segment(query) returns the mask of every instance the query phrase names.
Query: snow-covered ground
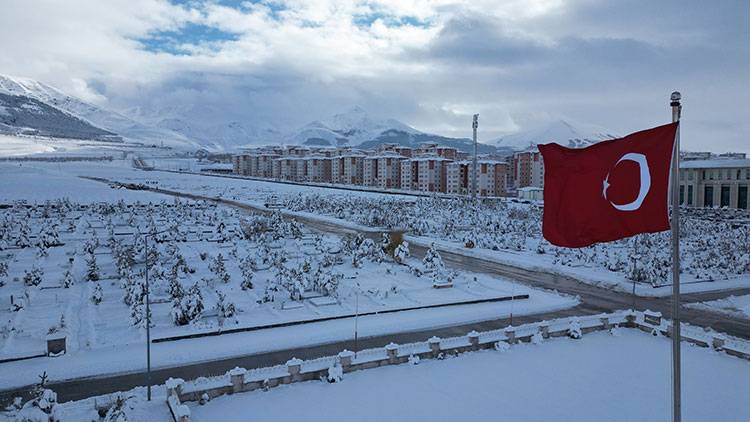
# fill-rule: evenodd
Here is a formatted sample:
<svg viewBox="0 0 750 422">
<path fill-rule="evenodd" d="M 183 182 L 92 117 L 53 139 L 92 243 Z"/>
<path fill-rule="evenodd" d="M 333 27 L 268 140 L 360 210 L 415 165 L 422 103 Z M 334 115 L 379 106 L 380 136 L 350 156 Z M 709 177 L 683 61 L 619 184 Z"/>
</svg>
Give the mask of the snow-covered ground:
<svg viewBox="0 0 750 422">
<path fill-rule="evenodd" d="M 740 296 L 730 296 L 725 298 L 712 301 L 688 304 L 685 306 L 701 309 L 705 309 L 730 315 L 739 317 L 750 318 L 750 295 L 744 295 Z"/>
<path fill-rule="evenodd" d="M 153 338 L 273 324 L 497 298 L 528 294 L 530 299 L 508 302 L 493 302 L 360 317 L 358 321 L 360 336 L 380 335 L 399 330 L 413 330 L 493 319 L 509 315 L 552 311 L 576 305 L 578 299 L 533 289 L 494 276 L 450 271 L 438 261 L 423 262 L 406 256 L 398 263 L 382 254 L 376 243 L 362 239 L 315 235 L 300 225 L 286 222 L 278 215 L 270 217 L 242 214 L 232 209 L 191 201 L 185 202 L 144 191 L 118 189 L 75 176 L 70 167 L 97 173 L 138 173 L 117 160 L 113 164 L 85 163 L 29 163 L 0 165 L 0 170 L 12 182 L 2 187 L 3 204 L 25 201 L 0 210 L 0 264 L 7 265 L 7 274 L 0 275 L 0 359 L 44 354 L 46 335 L 61 332 L 67 336 L 67 355 L 56 359 L 42 358 L 2 364 L 4 368 L 19 375 L 0 380 L 0 389 L 34 383 L 36 375 L 45 369 L 52 380 L 143 369 L 142 352 L 145 343 L 144 300 L 145 261 L 151 260 L 150 279 Z M 352 335 L 354 317 L 307 326 L 300 326 L 153 345 L 154 363 L 157 367 L 349 339 Z M 145 234 L 159 232 L 146 247 Z M 192 176 L 194 181 L 219 180 Z M 436 289 L 434 283 L 453 287 Z"/>
<path fill-rule="evenodd" d="M 192 421 L 253 419 L 257 421 L 338 420 L 355 419 L 359 421 L 404 420 L 430 420 L 437 421 L 478 420 L 556 421 L 561 420 L 600 421 L 664 421 L 670 418 L 670 379 L 669 340 L 630 330 L 621 330 L 616 337 L 606 333 L 589 334 L 579 341 L 562 338 L 537 345 L 529 344 L 514 346 L 505 352 L 487 351 L 465 354 L 454 359 L 422 361 L 417 365 L 390 366 L 346 374 L 342 383 L 310 382 L 279 387 L 266 392 L 261 391 L 220 397 L 203 406 L 191 403 Z M 683 416 L 685 421 L 747 421 L 750 417 L 746 399 L 750 391 L 750 363 L 686 344 L 683 348 Z"/>
<path fill-rule="evenodd" d="M 670 419 L 670 340 L 633 330 L 617 329 L 613 334 L 602 332 L 587 334 L 580 340 L 557 338 L 537 344 L 517 344 L 508 350 L 471 352 L 443 360 L 424 360 L 415 365 L 405 364 L 347 373 L 341 382 L 332 384 L 316 381 L 280 386 L 265 392 L 260 390 L 219 397 L 204 405 L 189 403 L 192 421 L 241 420 L 268 421 L 319 421 L 342 420 L 374 421 L 395 420 L 431 420 L 435 421 L 482 420 L 554 421 L 563 420 L 604 421 L 662 421 Z M 747 398 L 750 393 L 750 364 L 746 361 L 685 343 L 682 350 L 683 368 L 683 419 L 687 422 L 719 421 L 737 422 L 750 420 Z M 168 421 L 163 386 L 157 388 L 154 402 L 148 403 L 143 399 L 144 391 L 137 389 L 123 394 L 128 400 L 128 414 L 134 417 L 147 415 L 150 421 Z M 93 412 L 93 399 L 57 405 L 57 411 L 64 420 L 89 420 Z"/>
<path fill-rule="evenodd" d="M 669 233 L 660 233 L 579 249 L 557 248 L 541 239 L 541 208 L 532 204 L 521 204 L 504 201 L 487 201 L 478 209 L 472 204 L 460 199 L 419 198 L 371 192 L 344 191 L 327 188 L 189 174 L 138 171 L 129 167 L 130 161 L 110 163 L 72 163 L 61 170 L 71 174 L 101 177 L 122 182 L 141 183 L 177 191 L 236 200 L 257 205 L 270 201 L 281 204 L 286 212 L 342 223 L 352 227 L 401 227 L 408 230 L 410 240 L 425 245 L 435 242 L 443 248 L 493 261 L 531 269 L 571 276 L 591 284 L 628 292 L 636 279 L 636 294 L 648 296 L 670 295 Z M 682 280 L 686 293 L 750 286 L 750 245 L 746 242 L 750 225 L 719 222 L 693 214 L 683 217 L 681 258 L 683 271 Z M 198 168 L 193 160 L 151 160 L 165 168 Z"/>
</svg>

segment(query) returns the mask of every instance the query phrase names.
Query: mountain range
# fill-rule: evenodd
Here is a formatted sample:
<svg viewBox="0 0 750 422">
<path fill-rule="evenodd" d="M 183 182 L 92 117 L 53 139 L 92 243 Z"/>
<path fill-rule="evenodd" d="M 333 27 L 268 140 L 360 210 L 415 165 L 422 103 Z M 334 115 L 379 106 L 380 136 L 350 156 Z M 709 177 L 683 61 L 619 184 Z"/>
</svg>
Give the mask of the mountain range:
<svg viewBox="0 0 750 422">
<path fill-rule="evenodd" d="M 251 123 L 235 117 L 220 107 L 192 104 L 157 109 L 137 107 L 117 112 L 83 101 L 49 85 L 32 79 L 0 75 L 0 134 L 34 134 L 51 137 L 127 142 L 148 145 L 161 145 L 183 150 L 231 151 L 244 147 L 277 143 L 328 146 L 350 146 L 368 149 L 384 143 L 394 143 L 412 147 L 428 142 L 451 146 L 466 152 L 473 152 L 473 142 L 467 138 L 453 138 L 422 132 L 396 119 L 374 117 L 358 106 L 326 118 L 314 121 L 293 130 L 282 130 L 270 124 Z M 509 153 L 541 142 L 554 141 L 577 147 L 613 137 L 607 130 L 590 125 L 575 124 L 564 120 L 557 120 L 533 129 L 479 144 L 479 153 Z"/>
</svg>

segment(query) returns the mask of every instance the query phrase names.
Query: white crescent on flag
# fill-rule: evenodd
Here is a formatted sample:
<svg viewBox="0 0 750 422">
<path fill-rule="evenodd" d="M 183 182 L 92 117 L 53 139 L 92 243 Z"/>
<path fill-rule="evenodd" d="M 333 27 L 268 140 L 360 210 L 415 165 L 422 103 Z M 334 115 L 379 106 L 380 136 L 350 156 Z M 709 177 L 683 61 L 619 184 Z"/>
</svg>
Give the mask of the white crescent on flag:
<svg viewBox="0 0 750 422">
<path fill-rule="evenodd" d="M 648 163 L 645 155 L 638 153 L 627 153 L 618 160 L 613 167 L 612 170 L 622 161 L 632 161 L 638 164 L 640 173 L 639 190 L 636 199 L 632 202 L 620 205 L 614 203 L 607 198 L 607 191 L 610 185 L 608 181 L 609 175 L 611 172 L 607 174 L 603 182 L 603 189 L 602 193 L 604 198 L 616 209 L 622 211 L 634 211 L 639 209 L 650 189 L 651 185 L 651 178 Z"/>
</svg>

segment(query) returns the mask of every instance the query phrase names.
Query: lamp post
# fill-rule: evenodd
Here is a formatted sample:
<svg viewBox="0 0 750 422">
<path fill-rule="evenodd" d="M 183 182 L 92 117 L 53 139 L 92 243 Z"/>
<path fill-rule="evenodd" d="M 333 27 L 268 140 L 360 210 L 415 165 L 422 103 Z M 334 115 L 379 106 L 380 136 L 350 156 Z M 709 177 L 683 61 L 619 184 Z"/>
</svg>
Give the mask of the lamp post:
<svg viewBox="0 0 750 422">
<path fill-rule="evenodd" d="M 472 123 L 474 148 L 473 163 L 472 193 L 472 198 L 476 199 L 478 191 L 478 168 L 477 170 L 478 162 L 478 151 L 477 138 L 478 120 L 479 114 L 474 114 Z"/>
<path fill-rule="evenodd" d="M 148 238 L 168 231 L 170 230 L 163 230 L 163 231 L 148 233 L 144 234 L 144 243 L 146 256 L 145 259 L 145 276 L 146 298 L 146 337 L 147 359 L 147 400 L 151 401 L 151 368 L 150 327 L 151 323 L 150 302 L 150 290 L 148 274 L 150 265 L 148 257 L 149 250 L 148 245 Z"/>
</svg>

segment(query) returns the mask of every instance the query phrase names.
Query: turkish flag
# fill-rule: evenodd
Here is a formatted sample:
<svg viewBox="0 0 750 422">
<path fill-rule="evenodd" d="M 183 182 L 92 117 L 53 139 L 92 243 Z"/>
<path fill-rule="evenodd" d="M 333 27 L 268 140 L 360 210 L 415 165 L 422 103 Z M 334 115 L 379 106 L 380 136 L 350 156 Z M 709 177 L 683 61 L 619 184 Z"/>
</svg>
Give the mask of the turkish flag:
<svg viewBox="0 0 750 422">
<path fill-rule="evenodd" d="M 668 213 L 670 170 L 677 125 L 673 123 L 631 134 L 623 138 L 605 141 L 580 149 L 571 149 L 553 143 L 538 146 L 544 161 L 544 197 L 543 236 L 552 244 L 565 247 L 584 247 L 600 242 L 608 242 L 642 233 L 652 233 L 670 229 Z"/>
</svg>

